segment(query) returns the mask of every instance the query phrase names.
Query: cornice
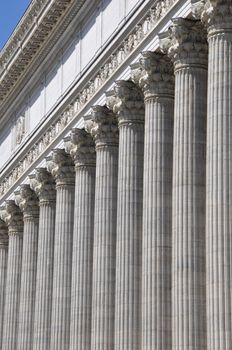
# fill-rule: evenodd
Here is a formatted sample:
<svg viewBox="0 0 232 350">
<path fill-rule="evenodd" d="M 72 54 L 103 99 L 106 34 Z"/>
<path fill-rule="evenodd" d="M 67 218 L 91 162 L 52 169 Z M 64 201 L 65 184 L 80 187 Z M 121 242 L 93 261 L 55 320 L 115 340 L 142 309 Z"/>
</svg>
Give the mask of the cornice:
<svg viewBox="0 0 232 350">
<path fill-rule="evenodd" d="M 65 30 L 73 17 L 81 8 L 87 0 L 33 0 L 8 41 L 0 53 L 0 108 L 7 99 L 17 83 L 23 74 L 28 68 L 30 64 L 43 48 L 43 45 L 46 39 L 54 32 L 56 28 L 60 26 L 63 18 L 65 17 Z M 75 6 L 75 10 L 71 16 L 66 16 L 73 4 Z M 54 41 L 50 43 L 50 45 L 55 42 Z"/>
<path fill-rule="evenodd" d="M 84 109 L 101 89 L 103 89 L 109 80 L 123 65 L 128 58 L 139 48 L 143 41 L 151 35 L 162 19 L 180 0 L 158 0 L 154 7 L 150 8 L 142 20 L 140 19 L 136 26 L 133 26 L 133 30 L 126 37 L 110 56 L 108 59 L 85 85 L 81 89 L 77 89 L 78 92 L 73 100 L 69 104 L 64 106 L 57 119 L 53 121 L 43 134 L 40 134 L 39 138 L 33 142 L 31 148 L 18 161 L 14 168 L 3 172 L 0 179 L 0 200 L 5 198 L 7 194 L 39 158 L 54 144 L 55 140 L 67 130 L 75 119 L 79 116 L 81 116 Z"/>
</svg>

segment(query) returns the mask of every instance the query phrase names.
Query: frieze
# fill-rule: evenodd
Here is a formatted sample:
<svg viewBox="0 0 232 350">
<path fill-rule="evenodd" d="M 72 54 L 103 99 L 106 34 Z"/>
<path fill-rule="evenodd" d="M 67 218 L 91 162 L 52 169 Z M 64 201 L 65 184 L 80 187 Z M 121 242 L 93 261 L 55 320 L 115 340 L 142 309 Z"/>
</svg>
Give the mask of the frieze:
<svg viewBox="0 0 232 350">
<path fill-rule="evenodd" d="M 15 183 L 49 146 L 59 135 L 66 127 L 81 111 L 93 96 L 104 84 L 107 80 L 119 67 L 124 61 L 137 47 L 141 42 L 156 26 L 159 21 L 171 8 L 179 0 L 164 0 L 158 2 L 155 7 L 150 9 L 142 22 L 137 25 L 134 29 L 111 56 L 104 66 L 102 66 L 98 72 L 77 95 L 75 99 L 67 106 L 58 119 L 46 131 L 27 153 L 26 155 L 11 172 L 8 176 L 4 176 L 4 180 L 0 183 L 0 197 L 3 197 Z"/>
</svg>

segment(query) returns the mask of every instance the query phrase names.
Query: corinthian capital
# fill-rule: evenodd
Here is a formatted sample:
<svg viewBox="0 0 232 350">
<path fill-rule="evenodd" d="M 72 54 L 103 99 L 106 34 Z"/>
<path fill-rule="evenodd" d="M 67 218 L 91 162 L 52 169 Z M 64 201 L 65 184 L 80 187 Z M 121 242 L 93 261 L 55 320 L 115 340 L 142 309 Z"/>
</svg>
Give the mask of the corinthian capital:
<svg viewBox="0 0 232 350">
<path fill-rule="evenodd" d="M 55 203 L 56 195 L 55 186 L 55 182 L 50 173 L 44 168 L 37 168 L 34 175 L 30 176 L 30 185 L 37 195 L 39 199 L 40 205 L 43 204 L 48 204 Z"/>
<path fill-rule="evenodd" d="M 70 156 L 66 153 L 64 149 L 53 149 L 51 157 L 47 157 L 47 168 L 54 178 L 57 186 L 64 185 L 74 185 L 75 181 L 75 171 L 73 162 Z"/>
<path fill-rule="evenodd" d="M 74 161 L 75 167 L 90 166 L 95 166 L 96 162 L 95 144 L 91 135 L 84 130 L 83 129 L 73 128 L 71 132 L 70 137 L 66 140 L 65 145 L 66 152 L 69 153 Z"/>
<path fill-rule="evenodd" d="M 117 116 L 119 121 L 119 126 L 126 123 L 133 123 L 138 122 L 140 123 L 144 121 L 144 103 L 143 94 L 141 90 L 134 82 L 130 81 L 119 80 L 115 82 L 114 91 L 114 95 L 115 99 L 113 104 L 112 102 L 108 104 L 109 106 Z"/>
<path fill-rule="evenodd" d="M 85 127 L 86 131 L 90 133 L 94 140 L 97 148 L 109 146 L 118 146 L 118 125 L 116 117 L 114 113 L 105 106 L 101 106 L 97 105 L 92 107 L 92 111 L 91 113 L 92 119 L 87 121 L 86 122 Z"/>
<path fill-rule="evenodd" d="M 23 217 L 22 213 L 19 208 L 15 203 L 13 200 L 7 200 L 4 205 L 4 206 L 1 211 L 1 218 L 6 224 L 8 228 L 8 234 L 11 235 L 22 235 L 23 231 Z"/>
<path fill-rule="evenodd" d="M 38 197 L 36 196 L 35 192 L 31 189 L 29 185 L 25 184 L 24 184 L 20 186 L 20 190 L 15 193 L 15 200 L 21 211 L 23 212 L 23 216 L 24 220 L 26 219 L 34 221 L 38 219 L 39 215 Z"/>
<path fill-rule="evenodd" d="M 130 77 L 133 83 L 134 83 L 139 86 L 139 81 L 142 76 L 144 73 L 144 72 L 140 64 L 140 62 L 137 62 L 130 65 L 131 70 L 131 74 Z"/>
<path fill-rule="evenodd" d="M 188 19 L 177 18 L 172 20 L 172 24 L 169 28 L 168 32 L 164 33 L 160 35 L 160 44 L 161 50 L 165 53 L 167 53 L 174 63 L 175 69 L 185 66 L 198 66 L 207 67 L 207 57 L 208 49 L 205 31 L 200 21 L 196 21 Z"/>
<path fill-rule="evenodd" d="M 173 65 L 169 58 L 165 54 L 147 51 L 142 53 L 140 60 L 140 65 L 142 69 L 143 73 L 139 80 L 139 84 L 144 93 L 145 98 L 152 98 L 162 96 L 166 96 L 173 97 L 174 93 L 174 84 Z"/>
<path fill-rule="evenodd" d="M 208 30 L 209 36 L 214 35 L 220 33 L 226 33 L 227 31 L 232 32 L 232 19 L 231 21 L 232 13 L 232 5 L 231 0 L 192 0 L 192 11 L 195 17 L 201 20 Z"/>
<path fill-rule="evenodd" d="M 6 248 L 8 245 L 8 230 L 6 224 L 3 220 L 0 219 L 0 249 L 2 248 Z"/>
</svg>

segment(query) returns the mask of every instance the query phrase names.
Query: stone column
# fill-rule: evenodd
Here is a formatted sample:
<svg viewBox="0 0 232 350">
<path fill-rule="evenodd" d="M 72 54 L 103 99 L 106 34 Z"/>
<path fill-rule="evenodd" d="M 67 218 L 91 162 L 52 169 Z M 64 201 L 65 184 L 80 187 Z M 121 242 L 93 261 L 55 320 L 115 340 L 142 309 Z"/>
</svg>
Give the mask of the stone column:
<svg viewBox="0 0 232 350">
<path fill-rule="evenodd" d="M 36 282 L 37 260 L 38 233 L 39 215 L 38 199 L 35 194 L 31 189 L 29 185 L 21 185 L 19 192 L 16 193 L 16 202 L 23 213 L 24 228 L 23 231 L 23 242 L 22 263 L 20 299 L 18 326 L 17 350 L 31 350 L 33 342 L 33 328 L 34 322 L 35 302 Z"/>
<path fill-rule="evenodd" d="M 148 350 L 152 349 L 167 350 L 172 350 L 171 331 L 171 283 L 172 209 L 172 164 L 173 142 L 174 98 L 174 83 L 173 66 L 167 56 L 153 52 L 144 52 L 140 60 L 140 65 L 142 70 L 139 84 L 144 93 L 145 105 L 145 128 L 144 151 L 144 174 L 143 197 L 143 231 L 142 270 L 142 350 Z"/>
<path fill-rule="evenodd" d="M 30 176 L 32 189 L 35 191 L 39 199 L 39 227 L 38 246 L 37 267 L 36 286 L 35 309 L 34 331 L 33 344 L 33 350 L 42 350 L 50 348 L 51 322 L 52 292 L 53 264 L 54 239 L 55 223 L 55 207 L 56 199 L 55 184 L 52 177 L 45 168 L 37 168 L 34 176 Z"/>
<path fill-rule="evenodd" d="M 65 350 L 69 349 L 70 325 L 70 310 L 71 292 L 72 258 L 73 231 L 74 207 L 74 184 L 75 180 L 73 163 L 69 155 L 62 149 L 53 150 L 51 159 L 48 159 L 48 169 L 52 174 L 56 182 L 56 214 L 55 227 L 54 250 L 53 292 L 52 297 L 51 341 L 50 349 Z"/>
<path fill-rule="evenodd" d="M 232 349 L 232 317 L 231 313 L 232 303 L 232 296 L 231 292 L 232 284 L 232 215 L 232 185 L 231 178 L 232 156 L 232 38 L 232 5 L 230 0 L 209 0 L 204 7 L 201 1 L 201 16 L 203 23 L 207 26 L 209 48 L 208 81 L 207 139 L 206 202 L 206 277 L 207 299 L 207 331 L 208 337 L 207 342 L 208 350 L 227 350 Z"/>
<path fill-rule="evenodd" d="M 86 128 L 94 138 L 96 145 L 96 180 L 95 203 L 93 265 L 92 325 L 91 350 L 105 350 L 114 349 L 114 324 L 115 302 L 115 266 L 116 244 L 116 223 L 117 201 L 117 183 L 118 161 L 118 130 L 117 121 L 113 113 L 109 111 L 106 107 L 98 106 L 94 106 L 92 113 L 92 120 L 87 123 Z"/>
<path fill-rule="evenodd" d="M 71 303 L 70 341 L 70 350 L 91 350 L 91 322 L 92 300 L 92 282 L 93 260 L 94 205 L 95 189 L 95 179 L 96 159 L 94 142 L 91 136 L 84 130 L 76 129 L 72 129 L 70 139 L 66 144 L 66 151 L 70 154 L 74 161 L 76 174 L 75 185 L 75 199 L 74 220 L 73 241 L 72 280 Z"/>
<path fill-rule="evenodd" d="M 18 323 L 19 301 L 20 296 L 21 274 L 22 252 L 23 219 L 22 214 L 19 209 L 16 205 L 14 201 L 10 200 L 5 202 L 5 209 L 4 220 L 8 227 L 9 242 L 8 247 L 8 256 L 7 271 L 5 295 L 4 321 L 3 330 L 2 349 L 7 350 L 15 350 L 17 345 Z"/>
<path fill-rule="evenodd" d="M 206 119 L 207 73 L 207 45 L 203 28 L 199 22 L 180 18 L 174 20 L 164 44 L 167 48 L 168 54 L 174 62 L 175 86 L 174 128 L 173 151 L 173 195 L 172 218 L 172 306 L 172 348 L 180 350 L 206 350 L 206 321 L 205 270 L 205 169 Z"/>
<path fill-rule="evenodd" d="M 4 315 L 5 295 L 6 282 L 7 264 L 8 244 L 8 232 L 7 227 L 4 221 L 0 220 L 0 347 L 2 350 L 2 339 L 3 329 Z"/>
<path fill-rule="evenodd" d="M 116 279 L 115 302 L 115 341 L 114 348 L 118 350 L 133 350 L 140 349 L 141 345 L 141 259 L 142 237 L 142 207 L 143 185 L 143 164 L 144 142 L 144 104 L 142 91 L 131 81 L 117 81 L 114 88 L 115 98 L 111 107 L 118 117 L 119 133 L 118 183 L 117 231 L 116 250 Z"/>
</svg>

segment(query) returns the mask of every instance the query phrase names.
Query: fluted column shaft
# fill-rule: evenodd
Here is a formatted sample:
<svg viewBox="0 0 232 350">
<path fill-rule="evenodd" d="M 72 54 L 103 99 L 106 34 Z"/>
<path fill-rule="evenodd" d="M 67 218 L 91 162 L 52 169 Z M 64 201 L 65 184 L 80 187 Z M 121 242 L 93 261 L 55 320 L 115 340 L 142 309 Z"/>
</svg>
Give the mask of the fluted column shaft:
<svg viewBox="0 0 232 350">
<path fill-rule="evenodd" d="M 93 261 L 94 204 L 95 190 L 95 176 L 96 160 L 94 143 L 92 137 L 83 130 L 77 129 L 73 129 L 71 135 L 71 141 L 66 143 L 75 164 L 75 201 L 74 218 L 73 241 L 72 280 L 71 303 L 70 344 L 70 350 L 91 350 L 91 323 L 92 301 L 92 283 Z"/>
<path fill-rule="evenodd" d="M 7 265 L 8 245 L 7 232 L 7 228 L 5 224 L 1 219 L 0 221 L 0 349 L 2 349 L 2 336 L 3 332 L 4 316 L 5 296 L 6 281 Z"/>
<path fill-rule="evenodd" d="M 55 227 L 54 250 L 54 261 L 53 282 L 52 305 L 51 338 L 51 342 L 50 349 L 65 350 L 69 349 L 70 315 L 71 287 L 72 263 L 72 249 L 74 200 L 74 166 L 69 156 L 63 150 L 57 149 L 53 151 L 52 161 L 48 167 L 56 181 L 56 212 Z"/>
<path fill-rule="evenodd" d="M 144 129 L 144 106 L 142 92 L 133 82 L 121 81 L 117 81 L 114 89 L 116 98 L 113 110 L 117 114 L 119 125 L 119 147 L 118 170 L 118 196 L 117 219 L 116 260 L 116 279 L 115 302 L 115 341 L 114 348 L 118 350 L 132 350 L 140 349 L 141 341 L 141 257 L 142 235 L 142 210 L 143 176 Z"/>
<path fill-rule="evenodd" d="M 232 62 L 232 14 L 231 1 L 227 0 L 223 1 L 219 0 L 214 2 L 208 1 L 211 6 L 211 12 L 206 7 L 206 12 L 203 11 L 203 20 L 206 21 L 208 32 L 209 53 L 208 72 L 208 102 L 207 125 L 207 137 L 206 204 L 206 268 L 207 276 L 206 281 L 207 287 L 207 318 L 208 350 L 228 350 L 232 348 L 232 318 L 231 314 L 232 300 L 231 290 L 232 282 L 232 277 L 231 273 L 232 267 L 232 217 L 231 213 L 232 207 L 232 188 L 231 177 L 232 155 Z"/>
<path fill-rule="evenodd" d="M 172 330 L 172 348 L 180 350 L 206 350 L 206 311 L 205 306 L 206 302 L 205 291 L 205 178 L 206 108 L 207 74 L 207 45 L 205 41 L 203 29 L 193 21 L 184 19 L 176 19 L 173 23 L 169 33 L 171 42 L 169 53 L 174 62 L 175 80 L 174 134 L 173 145 L 173 189 L 172 222 Z"/>
<path fill-rule="evenodd" d="M 93 264 L 92 307 L 92 321 L 91 350 L 103 350 L 114 349 L 114 323 L 115 301 L 115 265 L 116 243 L 116 223 L 117 201 L 118 142 L 118 131 L 116 119 L 110 113 L 107 108 L 95 106 L 93 112 L 93 116 L 92 125 L 86 128 L 90 131 L 96 142 L 96 174 L 95 207 L 94 230 Z"/>
<path fill-rule="evenodd" d="M 23 232 L 23 240 L 22 263 L 21 281 L 20 296 L 18 336 L 17 341 L 17 350 L 31 350 L 33 343 L 33 328 L 34 322 L 35 302 L 36 282 L 37 260 L 38 233 L 39 215 L 39 210 L 36 196 L 27 184 L 21 187 L 19 195 L 16 195 L 16 199 L 23 214 L 24 227 Z"/>
<path fill-rule="evenodd" d="M 19 304 L 20 296 L 21 274 L 22 252 L 22 244 L 23 224 L 22 215 L 19 209 L 15 204 L 14 201 L 8 201 L 6 205 L 6 218 L 5 220 L 8 226 L 8 233 L 9 237 L 8 250 L 7 275 L 6 280 L 5 299 L 4 318 L 3 332 L 2 349 L 7 350 L 16 350 L 18 327 L 18 320 Z"/>
<path fill-rule="evenodd" d="M 2 344 L 2 339 L 4 316 L 4 310 L 5 292 L 6 272 L 7 268 L 7 246 L 3 246 L 0 242 L 0 344 Z"/>
<path fill-rule="evenodd" d="M 142 350 L 156 349 L 163 350 L 171 350 L 171 258 L 172 204 L 172 168 L 173 134 L 174 94 L 173 73 L 172 64 L 164 55 L 151 52 L 144 52 L 140 61 L 141 66 L 144 71 L 139 81 L 139 83 L 144 92 L 145 102 L 145 128 L 144 151 L 143 220 L 142 281 Z"/>
<path fill-rule="evenodd" d="M 35 308 L 34 330 L 33 345 L 33 350 L 39 350 L 50 349 L 51 321 L 52 295 L 53 262 L 54 241 L 55 221 L 55 200 L 56 196 L 54 184 L 50 174 L 43 167 L 36 170 L 35 176 L 31 177 L 31 186 L 35 191 L 39 198 L 39 226 L 38 245 L 37 268 L 36 285 Z"/>
</svg>

